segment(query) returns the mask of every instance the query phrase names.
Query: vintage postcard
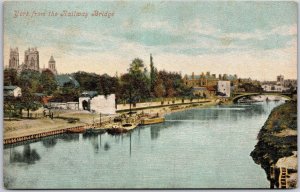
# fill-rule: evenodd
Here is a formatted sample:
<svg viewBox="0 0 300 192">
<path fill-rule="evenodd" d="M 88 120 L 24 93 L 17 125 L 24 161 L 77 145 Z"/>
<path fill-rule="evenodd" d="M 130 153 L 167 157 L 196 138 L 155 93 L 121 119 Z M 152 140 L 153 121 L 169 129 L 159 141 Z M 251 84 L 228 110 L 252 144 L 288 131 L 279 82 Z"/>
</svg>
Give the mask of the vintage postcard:
<svg viewBox="0 0 300 192">
<path fill-rule="evenodd" d="M 3 184 L 6 189 L 174 189 L 297 188 L 297 24 L 298 4 L 291 1 L 146 1 L 4 1 L 3 90 L 4 101 L 3 140 Z"/>
</svg>

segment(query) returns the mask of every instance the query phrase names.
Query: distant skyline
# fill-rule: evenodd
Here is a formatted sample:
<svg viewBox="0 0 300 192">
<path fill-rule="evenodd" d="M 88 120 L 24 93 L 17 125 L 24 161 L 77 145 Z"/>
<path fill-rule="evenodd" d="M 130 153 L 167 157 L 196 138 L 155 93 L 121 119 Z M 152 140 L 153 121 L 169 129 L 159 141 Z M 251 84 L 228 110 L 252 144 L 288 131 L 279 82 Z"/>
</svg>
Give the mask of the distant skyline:
<svg viewBox="0 0 300 192">
<path fill-rule="evenodd" d="M 123 1 L 119 2 L 95 1 L 69 3 L 65 2 L 51 1 L 53 2 L 4 2 L 4 65 L 8 65 L 10 47 L 19 47 L 20 65 L 24 59 L 24 51 L 29 47 L 37 47 L 40 54 L 40 67 L 48 66 L 49 59 L 52 54 L 56 62 L 56 67 L 59 73 L 70 73 L 78 71 L 94 72 L 100 74 L 106 73 L 110 75 L 125 73 L 134 58 L 141 57 L 149 70 L 150 52 L 154 59 L 154 65 L 160 70 L 164 69 L 170 71 L 179 72 L 183 75 L 198 74 L 209 71 L 215 74 L 236 74 L 240 77 L 261 80 L 275 80 L 277 75 L 283 75 L 287 79 L 297 79 L 297 2 L 270 2 L 181 2 L 157 1 L 147 2 Z M 99 16 L 92 16 L 96 9 L 100 13 L 107 13 L 111 17 Z M 20 16 L 19 12 L 29 11 L 29 16 Z M 52 11 L 57 12 L 59 16 L 47 16 Z M 72 16 L 77 13 L 83 16 Z M 61 13 L 65 14 L 67 10 L 67 15 L 60 16 Z M 33 12 L 37 15 L 30 17 Z M 47 13 L 44 16 L 38 13 Z"/>
</svg>

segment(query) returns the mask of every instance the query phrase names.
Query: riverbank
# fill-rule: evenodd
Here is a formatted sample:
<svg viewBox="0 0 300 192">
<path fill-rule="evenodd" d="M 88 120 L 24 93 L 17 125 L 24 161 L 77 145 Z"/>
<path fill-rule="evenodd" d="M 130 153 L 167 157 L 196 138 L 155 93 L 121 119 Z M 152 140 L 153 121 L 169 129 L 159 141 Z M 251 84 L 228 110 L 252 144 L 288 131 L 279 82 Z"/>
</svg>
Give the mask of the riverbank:
<svg viewBox="0 0 300 192">
<path fill-rule="evenodd" d="M 296 158 L 297 160 L 297 102 L 293 101 L 289 101 L 273 109 L 267 120 L 264 125 L 261 129 L 257 137 L 258 141 L 256 145 L 254 150 L 250 154 L 255 162 L 260 165 L 265 171 L 267 175 L 267 178 L 270 182 L 270 186 L 272 189 L 274 185 L 278 188 L 295 188 L 297 185 L 297 161 L 293 160 Z M 286 174 L 283 170 L 286 170 Z"/>
<path fill-rule="evenodd" d="M 93 126 L 94 123 L 100 123 L 100 118 L 99 114 L 94 114 L 87 111 L 57 111 L 53 110 L 54 118 L 52 119 L 48 117 L 44 118 L 32 119 L 10 119 L 12 120 L 5 119 L 3 125 L 4 123 L 4 134 L 3 139 L 8 140 L 14 138 L 30 136 L 36 134 L 41 134 L 49 132 L 54 132 L 69 128 L 84 126 L 84 127 Z M 132 109 L 138 113 L 158 114 L 161 116 L 170 113 L 198 107 L 205 107 L 212 106 L 216 105 L 216 101 L 212 100 L 205 100 L 205 101 L 189 103 L 169 105 L 165 105 L 158 107 L 152 107 Z M 102 115 L 101 119 L 102 123 L 110 121 L 117 115 Z M 123 110 L 122 112 L 118 112 L 118 114 L 124 113 L 130 110 Z M 71 119 L 78 119 L 71 123 L 68 121 Z"/>
</svg>

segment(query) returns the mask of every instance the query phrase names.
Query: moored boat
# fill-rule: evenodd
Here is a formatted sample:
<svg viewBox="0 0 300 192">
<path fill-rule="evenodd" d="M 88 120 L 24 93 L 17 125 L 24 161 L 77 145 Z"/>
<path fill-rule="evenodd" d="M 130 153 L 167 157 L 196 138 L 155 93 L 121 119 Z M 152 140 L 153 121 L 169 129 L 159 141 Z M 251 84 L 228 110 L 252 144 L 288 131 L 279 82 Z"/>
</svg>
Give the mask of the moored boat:
<svg viewBox="0 0 300 192">
<path fill-rule="evenodd" d="M 125 133 L 137 127 L 137 124 L 131 123 L 127 123 L 123 124 L 115 124 L 110 128 L 106 129 L 109 134 L 118 134 Z"/>
<path fill-rule="evenodd" d="M 115 127 L 117 128 L 113 127 L 115 128 L 111 128 L 107 129 L 107 132 L 112 135 L 120 134 L 128 132 L 128 130 L 123 128 Z"/>
<path fill-rule="evenodd" d="M 86 133 L 93 134 L 102 134 L 106 132 L 106 129 L 104 128 L 99 128 L 101 127 L 97 128 L 92 128 L 86 129 Z"/>
<path fill-rule="evenodd" d="M 102 134 L 106 132 L 106 129 L 102 128 L 95 128 L 91 131 L 95 133 Z"/>
<path fill-rule="evenodd" d="M 166 120 L 165 119 L 164 117 L 149 117 L 151 118 L 147 118 L 141 119 L 141 120 L 140 124 L 143 125 L 148 125 L 153 124 L 162 123 Z"/>
<path fill-rule="evenodd" d="M 83 133 L 87 130 L 85 128 L 81 127 L 74 127 L 76 128 L 71 128 L 66 131 L 68 133 Z"/>
</svg>

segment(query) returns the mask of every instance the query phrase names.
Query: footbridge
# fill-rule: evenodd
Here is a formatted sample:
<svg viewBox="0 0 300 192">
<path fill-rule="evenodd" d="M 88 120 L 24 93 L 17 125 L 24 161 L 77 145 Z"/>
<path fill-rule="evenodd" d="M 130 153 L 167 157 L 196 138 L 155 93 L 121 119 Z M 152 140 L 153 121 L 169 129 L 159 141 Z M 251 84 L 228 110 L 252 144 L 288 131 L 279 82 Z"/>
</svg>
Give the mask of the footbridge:
<svg viewBox="0 0 300 192">
<path fill-rule="evenodd" d="M 240 99 L 244 97 L 254 96 L 263 95 L 271 95 L 283 97 L 289 100 L 293 99 L 292 98 L 292 94 L 290 93 L 273 92 L 240 92 L 236 93 L 233 93 L 232 101 L 235 103 Z"/>
</svg>

